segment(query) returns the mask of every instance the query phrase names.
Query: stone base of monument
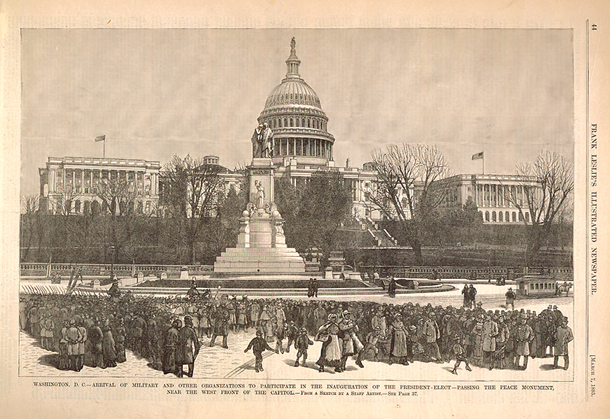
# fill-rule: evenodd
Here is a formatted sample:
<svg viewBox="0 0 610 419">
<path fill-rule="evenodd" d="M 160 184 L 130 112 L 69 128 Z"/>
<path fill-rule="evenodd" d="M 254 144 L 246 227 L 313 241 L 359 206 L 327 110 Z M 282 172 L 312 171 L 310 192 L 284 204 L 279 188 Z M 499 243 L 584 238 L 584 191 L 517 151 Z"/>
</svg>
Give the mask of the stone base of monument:
<svg viewBox="0 0 610 419">
<path fill-rule="evenodd" d="M 305 274 L 305 264 L 302 258 L 295 249 L 283 247 L 275 248 L 229 248 L 218 257 L 214 265 L 214 272 L 213 277 L 222 276 L 229 274 L 254 275 L 268 275 Z"/>
<path fill-rule="evenodd" d="M 277 277 L 288 274 L 305 274 L 305 262 L 295 249 L 287 247 L 283 229 L 284 222 L 274 202 L 274 172 L 275 168 L 270 158 L 254 158 L 248 169 L 250 177 L 250 192 L 249 201 L 240 219 L 240 227 L 236 248 L 228 248 L 215 260 L 213 277 L 223 277 L 239 275 L 273 275 Z"/>
</svg>

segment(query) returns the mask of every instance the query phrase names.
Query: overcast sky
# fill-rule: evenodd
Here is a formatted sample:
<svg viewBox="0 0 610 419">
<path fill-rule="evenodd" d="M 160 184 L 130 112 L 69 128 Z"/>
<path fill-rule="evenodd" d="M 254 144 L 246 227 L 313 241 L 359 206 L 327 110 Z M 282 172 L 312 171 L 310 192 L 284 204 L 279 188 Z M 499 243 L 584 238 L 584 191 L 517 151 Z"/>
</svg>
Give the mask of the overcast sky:
<svg viewBox="0 0 610 419">
<path fill-rule="evenodd" d="M 22 195 L 39 193 L 38 171 L 50 156 L 75 156 L 102 157 L 102 143 L 94 143 L 95 136 L 106 135 L 106 157 L 137 158 L 167 162 L 173 154 L 199 156 L 217 154 L 222 164 L 230 168 L 251 160 L 250 138 L 268 94 L 285 77 L 291 37 L 296 37 L 301 76 L 317 93 L 329 120 L 328 129 L 335 137 L 334 155 L 337 165 L 344 165 L 346 157 L 357 166 L 369 160 L 373 148 L 404 142 L 436 144 L 447 157 L 453 173 L 480 173 L 481 161 L 471 161 L 471 154 L 485 151 L 485 173 L 513 173 L 516 164 L 534 159 L 541 149 L 554 150 L 573 162 L 574 115 L 573 42 L 571 30 L 505 29 L 318 30 L 152 29 L 23 29 L 22 40 Z"/>
</svg>

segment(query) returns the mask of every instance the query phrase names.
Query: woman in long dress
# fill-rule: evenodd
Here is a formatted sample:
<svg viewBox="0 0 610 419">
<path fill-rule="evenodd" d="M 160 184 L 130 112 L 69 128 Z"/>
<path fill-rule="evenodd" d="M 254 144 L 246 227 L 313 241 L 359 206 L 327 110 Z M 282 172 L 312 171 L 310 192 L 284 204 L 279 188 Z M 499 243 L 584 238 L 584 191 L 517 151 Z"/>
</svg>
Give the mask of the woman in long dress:
<svg viewBox="0 0 610 419">
<path fill-rule="evenodd" d="M 408 333 L 407 329 L 403 323 L 400 314 L 397 313 L 389 327 L 389 332 L 391 340 L 390 353 L 390 365 L 395 361 L 402 364 L 406 365 L 410 364 L 407 359 L 408 355 L 408 349 L 407 345 Z"/>
<path fill-rule="evenodd" d="M 124 325 L 124 320 L 122 317 L 119 321 L 119 325 L 116 328 L 115 332 L 116 338 L 115 337 L 116 350 L 116 360 L 119 364 L 126 361 L 125 345 L 126 339 L 126 329 Z"/>
<path fill-rule="evenodd" d="M 339 327 L 337 321 L 339 317 L 335 314 L 330 314 L 328 317 L 328 321 L 319 328 L 315 339 L 323 342 L 320 357 L 316 363 L 319 367 L 319 372 L 323 372 L 326 366 L 330 367 L 334 367 L 336 372 L 341 372 L 341 357 L 342 359 L 341 343 L 338 336 L 339 332 Z"/>
<path fill-rule="evenodd" d="M 110 326 L 106 324 L 103 329 L 103 337 L 102 346 L 104 363 L 105 367 L 117 367 L 116 359 L 117 361 L 116 347 L 115 343 Z"/>
</svg>

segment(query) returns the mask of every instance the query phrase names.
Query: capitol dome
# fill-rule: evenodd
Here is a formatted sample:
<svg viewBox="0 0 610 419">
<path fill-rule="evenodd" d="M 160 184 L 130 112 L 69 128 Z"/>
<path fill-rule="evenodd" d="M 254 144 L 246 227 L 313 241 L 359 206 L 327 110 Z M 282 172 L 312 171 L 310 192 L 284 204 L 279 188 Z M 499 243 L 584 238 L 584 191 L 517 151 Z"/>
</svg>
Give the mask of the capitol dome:
<svg viewBox="0 0 610 419">
<path fill-rule="evenodd" d="M 273 156 L 273 161 L 278 164 L 286 157 L 295 158 L 297 163 L 325 165 L 332 157 L 332 148 L 334 144 L 334 138 L 327 130 L 328 117 L 322 109 L 320 99 L 316 93 L 301 77 L 299 73 L 300 61 L 296 55 L 296 43 L 293 37 L 291 44 L 290 57 L 286 60 L 287 68 L 287 74 L 280 84 L 272 90 L 266 101 L 265 106 L 258 119 L 259 124 L 267 123 L 274 133 Z"/>
</svg>

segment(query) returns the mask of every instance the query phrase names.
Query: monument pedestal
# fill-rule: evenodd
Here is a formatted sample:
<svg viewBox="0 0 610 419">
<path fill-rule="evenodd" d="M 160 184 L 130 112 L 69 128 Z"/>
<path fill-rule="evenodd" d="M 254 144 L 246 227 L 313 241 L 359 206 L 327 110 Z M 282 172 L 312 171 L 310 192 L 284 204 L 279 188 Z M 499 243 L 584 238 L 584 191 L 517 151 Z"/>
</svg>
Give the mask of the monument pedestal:
<svg viewBox="0 0 610 419">
<path fill-rule="evenodd" d="M 216 260 L 214 264 L 214 275 L 238 274 L 243 275 L 274 274 L 278 275 L 287 274 L 300 274 L 305 272 L 305 262 L 295 249 L 287 247 L 283 230 L 284 221 L 279 213 L 273 200 L 274 189 L 273 164 L 270 158 L 255 158 L 248 168 L 250 179 L 250 193 L 249 202 L 240 219 L 240 228 L 237 247 L 226 249 Z"/>
</svg>

